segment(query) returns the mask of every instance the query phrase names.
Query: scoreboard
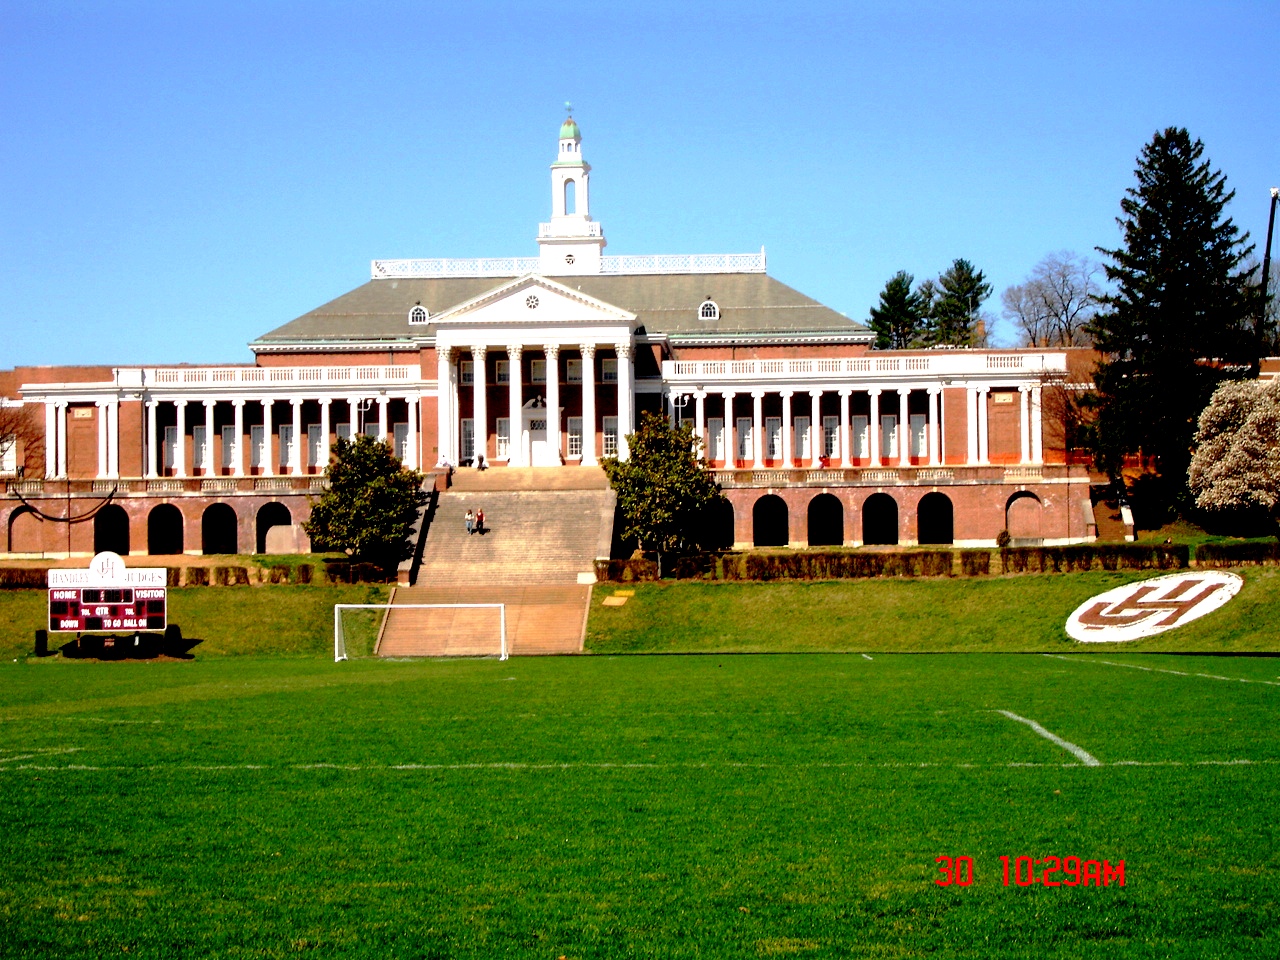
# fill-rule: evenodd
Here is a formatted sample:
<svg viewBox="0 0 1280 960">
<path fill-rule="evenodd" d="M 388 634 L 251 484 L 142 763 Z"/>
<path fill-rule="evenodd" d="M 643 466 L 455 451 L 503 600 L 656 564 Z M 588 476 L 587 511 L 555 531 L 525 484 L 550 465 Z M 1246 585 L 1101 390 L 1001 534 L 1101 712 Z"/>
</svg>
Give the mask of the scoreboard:
<svg viewBox="0 0 1280 960">
<path fill-rule="evenodd" d="M 167 626 L 167 574 L 164 568 L 126 568 L 122 558 L 113 553 L 106 552 L 95 555 L 88 569 L 50 569 L 48 586 L 48 632 L 135 631 L 164 631 Z"/>
<path fill-rule="evenodd" d="M 152 588 L 52 588 L 48 590 L 49 632 L 79 632 L 109 630 L 164 630 L 167 624 L 166 591 L 164 587 Z"/>
</svg>

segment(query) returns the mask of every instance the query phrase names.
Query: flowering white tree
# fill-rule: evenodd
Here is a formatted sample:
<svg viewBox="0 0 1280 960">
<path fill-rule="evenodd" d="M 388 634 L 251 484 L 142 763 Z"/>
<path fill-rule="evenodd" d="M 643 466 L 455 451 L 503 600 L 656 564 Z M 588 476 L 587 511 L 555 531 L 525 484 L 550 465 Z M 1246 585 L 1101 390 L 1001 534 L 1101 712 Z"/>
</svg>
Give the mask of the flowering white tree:
<svg viewBox="0 0 1280 960">
<path fill-rule="evenodd" d="M 1199 417 L 1195 449 L 1188 472 L 1189 486 L 1199 508 L 1216 512 L 1241 511 L 1264 511 L 1273 518 L 1280 518 L 1280 380 L 1264 381 L 1231 381 L 1220 385 Z"/>
</svg>

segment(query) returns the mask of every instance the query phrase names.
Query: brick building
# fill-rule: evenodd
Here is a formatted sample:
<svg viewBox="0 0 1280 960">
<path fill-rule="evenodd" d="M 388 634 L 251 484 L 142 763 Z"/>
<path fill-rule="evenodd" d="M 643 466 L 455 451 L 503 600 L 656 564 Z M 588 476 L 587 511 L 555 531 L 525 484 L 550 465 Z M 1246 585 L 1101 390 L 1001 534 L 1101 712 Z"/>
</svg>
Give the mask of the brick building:
<svg viewBox="0 0 1280 960">
<path fill-rule="evenodd" d="M 1088 379 L 1089 355 L 1071 350 L 872 350 L 868 329 L 768 276 L 765 254 L 606 257 L 603 229 L 589 214 L 589 166 L 582 157 L 580 131 L 571 117 L 561 126 L 557 159 L 552 165 L 552 217 L 539 228 L 536 257 L 374 261 L 368 283 L 252 341 L 253 365 L 149 367 L 23 367 L 0 373 L 0 394 L 11 435 L 0 447 L 0 532 L 7 555 L 270 552 L 306 549 L 302 527 L 335 438 L 365 432 L 385 439 L 408 466 L 466 465 L 590 467 L 602 456 L 621 455 L 640 411 L 692 421 L 733 509 L 723 517 L 723 541 L 740 545 L 914 543 L 993 544 L 1001 529 L 1024 541 L 1066 544 L 1093 535 L 1086 468 L 1069 462 L 1061 419 L 1062 395 Z"/>
</svg>

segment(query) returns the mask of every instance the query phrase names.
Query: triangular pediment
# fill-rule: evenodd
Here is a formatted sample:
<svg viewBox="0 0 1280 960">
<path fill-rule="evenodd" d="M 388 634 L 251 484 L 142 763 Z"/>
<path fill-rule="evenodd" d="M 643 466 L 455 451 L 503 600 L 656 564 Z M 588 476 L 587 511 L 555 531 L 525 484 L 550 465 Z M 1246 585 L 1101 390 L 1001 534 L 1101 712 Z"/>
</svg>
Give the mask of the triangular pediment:
<svg viewBox="0 0 1280 960">
<path fill-rule="evenodd" d="M 493 325 L 506 327 L 519 326 L 630 324 L 636 319 L 635 314 L 583 293 L 572 286 L 557 282 L 537 274 L 527 274 L 462 303 L 432 318 L 438 329 L 456 325 L 461 326 Z"/>
</svg>

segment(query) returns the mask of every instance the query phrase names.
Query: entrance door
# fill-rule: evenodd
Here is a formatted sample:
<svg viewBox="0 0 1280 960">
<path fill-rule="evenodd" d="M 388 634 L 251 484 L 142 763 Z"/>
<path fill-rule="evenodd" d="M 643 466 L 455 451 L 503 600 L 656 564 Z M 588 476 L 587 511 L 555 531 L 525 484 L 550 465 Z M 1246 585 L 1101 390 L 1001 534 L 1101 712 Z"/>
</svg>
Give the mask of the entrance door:
<svg viewBox="0 0 1280 960">
<path fill-rule="evenodd" d="M 531 454 L 531 466 L 559 466 L 559 458 L 552 449 L 548 439 L 547 420 L 545 416 L 529 419 L 529 431 Z"/>
</svg>

